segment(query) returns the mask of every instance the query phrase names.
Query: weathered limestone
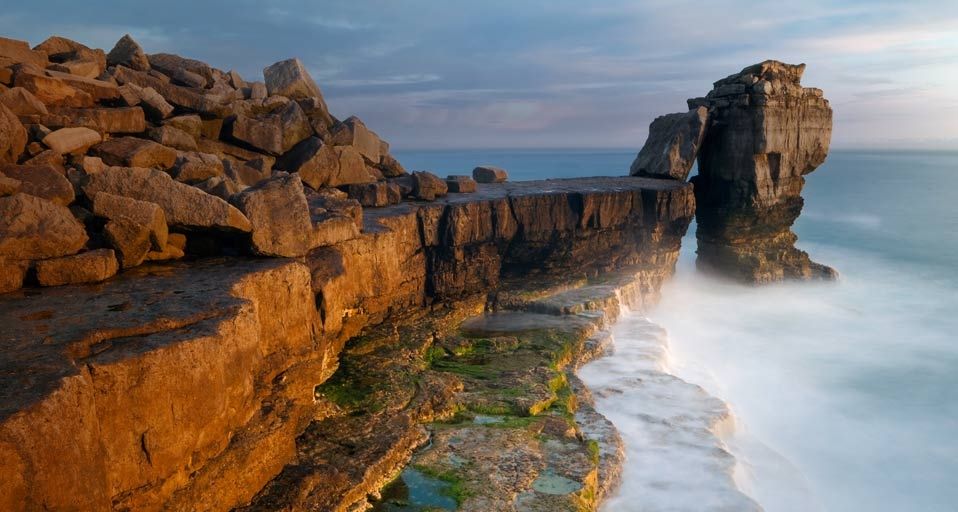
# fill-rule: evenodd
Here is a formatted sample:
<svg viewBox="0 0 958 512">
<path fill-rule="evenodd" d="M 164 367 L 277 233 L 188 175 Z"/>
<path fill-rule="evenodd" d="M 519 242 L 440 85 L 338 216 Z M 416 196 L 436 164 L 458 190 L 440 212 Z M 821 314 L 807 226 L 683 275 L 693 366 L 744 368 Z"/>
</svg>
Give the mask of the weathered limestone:
<svg viewBox="0 0 958 512">
<path fill-rule="evenodd" d="M 835 278 L 835 270 L 811 261 L 806 253 L 793 247 L 797 237 L 789 229 L 803 208 L 801 193 L 805 176 L 825 161 L 831 136 L 832 110 L 819 89 L 803 88 L 799 83 L 805 65 L 790 65 L 775 61 L 764 61 L 717 82 L 707 97 L 689 100 L 689 107 L 708 106 L 710 114 L 708 133 L 699 154 L 699 175 L 694 178 L 697 204 L 698 267 L 743 281 L 761 283 L 788 279 Z"/>
<path fill-rule="evenodd" d="M 499 183 L 507 181 L 508 177 L 508 173 L 502 168 L 490 166 L 479 166 L 474 168 L 472 174 L 474 180 L 479 183 Z"/>
<path fill-rule="evenodd" d="M 456 193 L 472 193 L 477 191 L 477 182 L 469 176 L 459 175 L 448 175 L 445 181 L 449 192 Z"/>
<path fill-rule="evenodd" d="M 442 180 L 435 175 L 426 171 L 417 171 L 412 174 L 413 182 L 413 189 L 412 194 L 416 199 L 428 201 L 432 201 L 439 197 L 444 196 L 448 193 L 448 188 L 445 181 Z"/>
<path fill-rule="evenodd" d="M 170 169 L 176 161 L 176 151 L 168 147 L 149 140 L 133 137 L 121 137 L 108 140 L 94 147 L 93 152 L 103 160 L 107 165 L 146 168 Z"/>
<path fill-rule="evenodd" d="M 291 99 L 322 98 L 321 91 L 311 77 L 301 61 L 294 58 L 274 63 L 264 69 L 264 76 L 269 96 L 275 95 L 284 96 Z"/>
<path fill-rule="evenodd" d="M 303 182 L 312 188 L 317 190 L 323 187 L 334 187 L 353 184 L 366 183 L 374 181 L 367 171 L 361 155 L 353 146 L 335 146 L 325 143 L 317 137 L 310 137 L 296 145 L 291 149 L 276 162 L 276 169 L 299 173 Z"/>
<path fill-rule="evenodd" d="M 127 269 L 140 265 L 144 260 L 151 247 L 151 231 L 150 227 L 125 216 L 121 216 L 109 221 L 104 228 L 103 233 L 106 240 L 116 251 L 116 256 L 122 268 Z"/>
<path fill-rule="evenodd" d="M 17 66 L 14 76 L 14 85 L 25 89 L 31 93 L 40 101 L 48 107 L 58 106 L 67 107 L 87 108 L 94 106 L 94 98 L 87 92 L 80 89 L 60 78 L 49 76 L 41 69 L 22 64 Z"/>
<path fill-rule="evenodd" d="M 19 191 L 28 194 L 45 199 L 59 205 L 66 206 L 73 202 L 75 195 L 73 186 L 63 174 L 51 165 L 22 165 L 0 164 L 0 174 L 13 179 L 20 181 Z"/>
<path fill-rule="evenodd" d="M 50 128 L 69 127 L 86 127 L 97 131 L 102 134 L 119 134 L 140 133 L 146 130 L 146 118 L 141 107 L 134 107 L 73 109 L 69 108 L 56 108 L 48 115 L 40 117 L 44 125 Z"/>
<path fill-rule="evenodd" d="M 36 265 L 37 278 L 41 286 L 56 286 L 99 282 L 114 276 L 118 271 L 118 263 L 114 251 L 110 249 L 97 249 L 70 256 L 38 261 Z"/>
<path fill-rule="evenodd" d="M 366 127 L 366 125 L 357 117 L 353 116 L 343 121 L 332 128 L 329 140 L 335 145 L 346 145 L 355 147 L 364 158 L 369 162 L 375 164 L 379 164 L 384 149 L 388 152 L 388 145 L 384 146 L 384 144 L 377 135 Z"/>
<path fill-rule="evenodd" d="M 10 292 L 21 288 L 27 273 L 29 265 L 29 261 L 13 260 L 7 259 L 0 255 L 0 294 Z M 3 489 L 2 485 L 0 485 L 0 489 Z"/>
<path fill-rule="evenodd" d="M 190 152 L 181 152 L 178 156 L 172 172 L 173 177 L 178 181 L 189 183 L 195 183 L 207 180 L 214 177 L 223 176 L 224 172 L 224 168 L 222 160 L 216 156 L 211 154 L 192 151 Z"/>
<path fill-rule="evenodd" d="M 43 138 L 43 143 L 56 152 L 60 154 L 85 153 L 87 149 L 101 142 L 102 138 L 99 133 L 89 128 L 83 127 L 72 127 L 68 128 L 61 128 L 52 132 Z"/>
<path fill-rule="evenodd" d="M 280 173 L 272 178 L 245 190 L 232 199 L 232 203 L 247 216 L 252 226 L 252 242 L 254 251 L 262 255 L 284 257 L 301 257 L 315 245 L 312 238 L 312 225 L 302 183 L 298 175 L 294 174 L 283 175 Z"/>
<path fill-rule="evenodd" d="M 137 71 L 146 71 L 150 69 L 150 63 L 140 45 L 127 33 L 119 40 L 111 51 L 106 55 L 107 64 L 111 66 L 116 66 L 121 65 Z"/>
<path fill-rule="evenodd" d="M 185 184 L 174 181 L 169 175 L 161 171 L 139 168 L 111 167 L 87 176 L 81 188 L 88 197 L 94 197 L 99 191 L 155 203 L 161 207 L 170 225 L 192 228 L 211 228 L 247 232 L 251 230 L 250 222 L 241 212 L 221 199 Z"/>
<path fill-rule="evenodd" d="M 42 67 L 47 63 L 47 56 L 45 52 L 32 50 L 27 42 L 8 38 L 0 37 L 0 57 L 6 58 L 15 63 L 25 62 Z"/>
<path fill-rule="evenodd" d="M 701 106 L 684 113 L 670 114 L 658 117 L 650 124 L 648 139 L 634 161 L 630 169 L 630 175 L 672 179 L 683 181 L 687 179 L 705 135 L 708 118 L 708 109 Z"/>
<path fill-rule="evenodd" d="M 152 128 L 146 133 L 150 138 L 161 145 L 183 151 L 195 151 L 197 147 L 196 139 L 189 134 L 179 129 L 172 126 L 161 126 Z"/>
<path fill-rule="evenodd" d="M 0 163 L 5 162 L 16 163 L 19 157 L 23 152 L 26 146 L 27 140 L 27 133 L 25 129 L 18 119 L 16 114 L 4 105 L 0 103 Z"/>
<path fill-rule="evenodd" d="M 52 258 L 74 254 L 82 248 L 88 239 L 84 226 L 71 213 L 66 207 L 54 203 L 28 194 L 19 193 L 9 196 L 0 198 L 0 258 L 17 261 L 25 261 Z"/>
<path fill-rule="evenodd" d="M 3 104 L 18 116 L 45 115 L 48 113 L 46 106 L 29 91 L 21 87 L 14 87 L 0 93 L 0 103 Z"/>
<path fill-rule="evenodd" d="M 166 247 L 168 239 L 168 228 L 165 214 L 159 205 L 151 202 L 138 200 L 105 192 L 97 192 L 92 199 L 92 211 L 94 215 L 112 220 L 127 219 L 146 227 L 152 247 L 157 250 L 161 250 Z"/>
</svg>

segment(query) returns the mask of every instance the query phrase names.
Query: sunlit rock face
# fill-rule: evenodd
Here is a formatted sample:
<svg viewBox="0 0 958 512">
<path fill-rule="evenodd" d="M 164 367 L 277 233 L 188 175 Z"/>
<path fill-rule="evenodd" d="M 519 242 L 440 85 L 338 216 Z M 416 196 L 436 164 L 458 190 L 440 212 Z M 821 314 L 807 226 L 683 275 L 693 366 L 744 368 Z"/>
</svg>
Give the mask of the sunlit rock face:
<svg viewBox="0 0 958 512">
<path fill-rule="evenodd" d="M 695 186 L 698 251 L 697 267 L 746 282 L 762 283 L 791 279 L 836 278 L 834 269 L 811 261 L 807 254 L 794 246 L 797 238 L 790 228 L 804 207 L 801 192 L 806 176 L 823 163 L 827 155 L 832 132 L 832 110 L 820 89 L 802 87 L 799 81 L 806 65 L 790 65 L 775 61 L 764 61 L 717 82 L 706 97 L 689 100 L 690 109 L 705 105 L 709 110 L 709 128 L 698 157 L 699 173 L 692 180 Z"/>
</svg>

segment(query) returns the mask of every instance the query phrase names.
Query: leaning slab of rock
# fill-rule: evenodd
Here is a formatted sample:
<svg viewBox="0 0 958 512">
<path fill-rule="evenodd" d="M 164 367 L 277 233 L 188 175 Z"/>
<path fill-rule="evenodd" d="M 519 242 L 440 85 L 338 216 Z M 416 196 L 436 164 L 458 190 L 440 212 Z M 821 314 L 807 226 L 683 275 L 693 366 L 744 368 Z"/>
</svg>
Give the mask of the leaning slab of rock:
<svg viewBox="0 0 958 512">
<path fill-rule="evenodd" d="M 59 171 L 51 165 L 24 165 L 0 164 L 0 174 L 22 182 L 18 191 L 48 200 L 59 205 L 66 206 L 73 202 L 75 195 L 73 187 L 69 180 Z"/>
<path fill-rule="evenodd" d="M 375 164 L 379 164 L 382 155 L 383 143 L 377 135 L 366 127 L 366 125 L 357 117 L 353 116 L 332 127 L 330 138 L 331 142 L 335 145 L 347 145 L 355 147 L 366 160 Z"/>
<path fill-rule="evenodd" d="M 27 134 L 26 130 L 20 122 L 16 114 L 4 105 L 0 103 L 0 162 L 7 162 L 16 163 L 26 146 L 27 140 Z"/>
<path fill-rule="evenodd" d="M 45 52 L 32 50 L 27 42 L 24 41 L 0 37 L 0 57 L 6 58 L 15 63 L 22 63 L 24 62 L 43 67 L 47 62 L 47 56 Z"/>
<path fill-rule="evenodd" d="M 70 127 L 66 128 L 61 128 L 52 132 L 43 138 L 43 143 L 54 151 L 60 154 L 85 153 L 87 149 L 101 142 L 102 138 L 99 133 L 89 128 L 81 127 Z"/>
<path fill-rule="evenodd" d="M 136 168 L 111 167 L 86 177 L 82 189 L 86 197 L 94 197 L 100 191 L 158 204 L 163 210 L 169 225 L 197 228 L 212 228 L 248 232 L 252 229 L 249 220 L 238 210 L 221 199 L 189 185 L 175 181 L 165 172 L 150 169 Z"/>
<path fill-rule="evenodd" d="M 694 163 L 704 138 L 708 119 L 708 109 L 702 106 L 683 113 L 670 114 L 658 117 L 650 124 L 648 138 L 631 166 L 630 175 L 637 176 L 672 179 L 685 181 Z"/>
<path fill-rule="evenodd" d="M 127 218 L 145 226 L 149 229 L 150 240 L 154 248 L 160 250 L 166 246 L 168 238 L 168 228 L 164 211 L 155 203 L 134 199 L 105 192 L 99 192 L 93 197 L 92 202 L 93 213 L 97 216 L 112 220 Z"/>
<path fill-rule="evenodd" d="M 57 106 L 67 107 L 88 108 L 93 106 L 95 100 L 89 93 L 74 86 L 61 79 L 50 76 L 40 69 L 24 65 L 19 65 L 14 76 L 14 85 L 25 89 L 32 93 L 36 98 L 48 107 Z"/>
<path fill-rule="evenodd" d="M 350 146 L 334 146 L 325 143 L 317 137 L 310 137 L 295 146 L 276 162 L 276 169 L 299 173 L 303 182 L 315 190 L 325 187 L 334 187 L 351 184 L 366 183 L 374 181 L 372 177 L 366 170 L 366 166 L 360 153 L 354 148 Z"/>
<path fill-rule="evenodd" d="M 499 183 L 507 181 L 508 177 L 508 172 L 501 168 L 492 166 L 479 166 L 474 168 L 472 174 L 474 179 L 479 183 Z"/>
<path fill-rule="evenodd" d="M 10 196 L 0 198 L 0 257 L 10 260 L 25 261 L 52 258 L 74 254 L 82 248 L 88 239 L 84 226 L 72 214 L 68 208 L 32 195 L 18 193 Z"/>
<path fill-rule="evenodd" d="M 175 150 L 152 141 L 133 137 L 121 137 L 108 140 L 94 147 L 92 151 L 108 165 L 133 167 L 169 169 L 175 164 L 177 154 Z"/>
<path fill-rule="evenodd" d="M 245 214 L 252 224 L 252 242 L 254 251 L 260 255 L 286 257 L 297 257 L 305 255 L 314 245 L 311 234 L 313 228 L 303 187 L 298 175 L 294 174 L 283 175 L 280 173 L 272 178 L 245 190 L 233 198 L 232 202 Z"/>
<path fill-rule="evenodd" d="M 196 140 L 189 134 L 179 129 L 172 126 L 162 126 L 152 128 L 148 131 L 147 135 L 156 142 L 162 145 L 184 151 L 195 151 L 197 148 Z"/>
<path fill-rule="evenodd" d="M 420 200 L 432 201 L 439 197 L 444 196 L 448 193 L 448 188 L 445 182 L 433 174 L 425 171 L 417 171 L 412 174 L 413 180 L 413 197 Z"/>
<path fill-rule="evenodd" d="M 14 87 L 0 93 L 0 103 L 5 105 L 18 116 L 45 115 L 48 113 L 47 107 L 29 91 L 22 87 Z"/>
<path fill-rule="evenodd" d="M 125 269 L 134 267 L 141 264 L 152 246 L 151 239 L 151 231 L 149 227 L 126 217 L 119 217 L 108 222 L 104 228 L 103 234 L 108 243 L 114 248 L 121 267 Z"/>
<path fill-rule="evenodd" d="M 118 263 L 114 251 L 110 249 L 99 249 L 68 256 L 38 261 L 36 265 L 37 278 L 41 286 L 53 286 L 99 282 L 114 276 L 118 270 Z"/>
<path fill-rule="evenodd" d="M 445 182 L 448 188 L 448 191 L 454 193 L 474 193 L 477 189 L 477 182 L 471 177 L 463 175 L 451 175 L 446 178 Z"/>
<path fill-rule="evenodd" d="M 134 70 L 142 71 L 146 71 L 150 69 L 150 63 L 145 53 L 138 43 L 128 34 L 120 39 L 106 57 L 108 65 L 113 66 L 122 65 Z"/>
</svg>

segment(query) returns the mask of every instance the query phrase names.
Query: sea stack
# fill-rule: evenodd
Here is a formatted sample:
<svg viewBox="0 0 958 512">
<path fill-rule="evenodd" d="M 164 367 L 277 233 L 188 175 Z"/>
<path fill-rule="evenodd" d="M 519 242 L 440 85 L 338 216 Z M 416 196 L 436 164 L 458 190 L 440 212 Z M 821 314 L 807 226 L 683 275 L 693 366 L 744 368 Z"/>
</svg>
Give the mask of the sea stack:
<svg viewBox="0 0 958 512">
<path fill-rule="evenodd" d="M 709 111 L 707 134 L 698 155 L 698 175 L 692 178 L 695 190 L 698 250 L 697 265 L 699 269 L 751 283 L 764 283 L 790 279 L 833 279 L 838 275 L 832 268 L 811 261 L 808 255 L 794 246 L 797 238 L 790 228 L 801 212 L 804 201 L 800 195 L 807 175 L 824 162 L 829 148 L 832 129 L 832 110 L 820 89 L 802 87 L 799 82 L 806 65 L 792 65 L 770 60 L 752 66 L 717 82 L 706 97 L 688 100 L 690 110 L 705 106 Z"/>
</svg>

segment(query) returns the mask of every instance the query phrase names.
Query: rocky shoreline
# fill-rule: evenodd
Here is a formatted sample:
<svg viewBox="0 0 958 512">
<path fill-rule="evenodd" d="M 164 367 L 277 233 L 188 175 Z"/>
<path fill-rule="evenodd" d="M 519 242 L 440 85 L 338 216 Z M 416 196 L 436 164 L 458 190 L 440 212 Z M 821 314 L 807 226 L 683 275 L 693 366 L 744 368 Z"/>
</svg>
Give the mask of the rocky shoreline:
<svg viewBox="0 0 958 512">
<path fill-rule="evenodd" d="M 25 42 L 0 38 L 0 423 L 0 508 L 7 510 L 382 510 L 436 506 L 434 498 L 461 510 L 594 510 L 616 485 L 623 450 L 614 426 L 596 412 L 574 369 L 606 348 L 609 327 L 624 306 L 637 310 L 656 301 L 662 283 L 672 275 L 682 239 L 694 215 L 699 221 L 700 260 L 736 279 L 757 282 L 796 277 L 832 276 L 794 250 L 790 226 L 800 210 L 802 176 L 822 162 L 830 133 L 830 110 L 820 94 L 797 86 L 800 70 L 770 60 L 723 81 L 693 110 L 656 120 L 629 176 L 512 182 L 499 167 L 477 166 L 470 177 L 405 171 L 381 138 L 357 118 L 336 119 L 301 61 L 290 59 L 266 66 L 262 82 L 172 54 L 148 54 L 126 35 L 108 52 L 55 36 L 32 48 Z M 785 165 L 770 178 L 751 168 L 724 181 L 712 179 L 741 152 Z M 726 135 L 729 119 L 741 119 L 749 134 L 783 133 L 781 146 L 757 136 L 748 149 Z M 752 196 L 725 192 L 764 189 L 768 178 L 775 186 L 759 211 Z M 796 130 L 820 131 L 829 128 L 813 146 L 794 144 Z M 696 157 L 701 169 L 694 188 L 686 179 Z M 754 230 L 736 228 L 744 218 Z M 766 115 L 777 104 L 780 117 Z"/>
</svg>

